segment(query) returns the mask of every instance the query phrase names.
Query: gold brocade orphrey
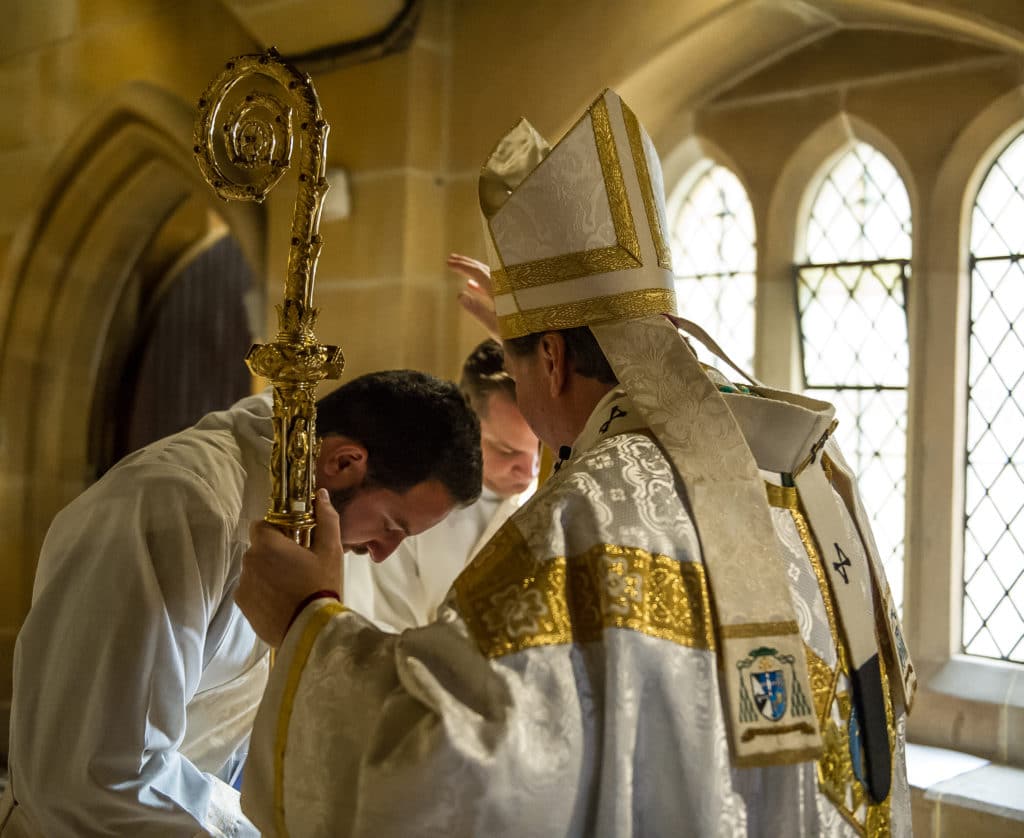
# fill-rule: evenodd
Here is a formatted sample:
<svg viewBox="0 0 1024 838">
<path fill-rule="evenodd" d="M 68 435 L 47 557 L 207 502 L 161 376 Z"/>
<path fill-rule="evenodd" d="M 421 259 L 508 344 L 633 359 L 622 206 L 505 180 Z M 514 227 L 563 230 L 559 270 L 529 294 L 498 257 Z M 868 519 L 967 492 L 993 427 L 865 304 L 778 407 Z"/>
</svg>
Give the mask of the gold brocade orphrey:
<svg viewBox="0 0 1024 838">
<path fill-rule="evenodd" d="M 501 335 L 509 338 L 542 331 L 566 329 L 585 323 L 596 323 L 636 318 L 663 313 L 675 305 L 674 291 L 659 289 L 643 289 L 614 295 L 600 296 L 585 300 L 519 312 L 497 318 Z"/>
<path fill-rule="evenodd" d="M 315 611 L 300 636 L 287 676 L 281 700 L 273 754 L 274 778 L 273 788 L 275 825 L 280 838 L 287 838 L 288 834 L 285 812 L 284 777 L 284 765 L 288 742 L 288 737 L 296 693 L 305 667 L 319 633 L 333 617 L 347 610 L 341 603 L 331 601 L 323 604 Z"/>
<path fill-rule="evenodd" d="M 891 834 L 890 804 L 891 797 L 879 803 L 873 802 L 855 773 L 848 730 L 853 712 L 853 703 L 850 691 L 850 666 L 848 654 L 819 550 L 800 503 L 797 488 L 766 484 L 770 505 L 788 511 L 804 549 L 823 601 L 832 639 L 837 651 L 837 661 L 834 671 L 808 647 L 806 651 L 815 708 L 822 733 L 823 752 L 817 763 L 818 782 L 821 790 L 858 834 L 867 838 L 882 838 Z M 879 656 L 889 742 L 895 742 L 894 717 L 884 656 Z"/>
<path fill-rule="evenodd" d="M 711 650 L 715 648 L 708 589 L 702 565 L 619 545 L 598 544 L 581 555 L 540 560 L 533 556 L 517 527 L 509 522 L 499 531 L 455 583 L 460 611 L 483 653 L 494 658 L 532 647 L 598 640 L 605 628 L 628 629 L 690 647 Z"/>
<path fill-rule="evenodd" d="M 622 103 L 622 111 L 627 134 L 656 254 L 658 265 L 671 271 L 672 264 L 670 247 L 658 211 L 658 205 L 655 197 L 653 184 L 644 148 L 640 124 L 632 110 Z"/>
</svg>

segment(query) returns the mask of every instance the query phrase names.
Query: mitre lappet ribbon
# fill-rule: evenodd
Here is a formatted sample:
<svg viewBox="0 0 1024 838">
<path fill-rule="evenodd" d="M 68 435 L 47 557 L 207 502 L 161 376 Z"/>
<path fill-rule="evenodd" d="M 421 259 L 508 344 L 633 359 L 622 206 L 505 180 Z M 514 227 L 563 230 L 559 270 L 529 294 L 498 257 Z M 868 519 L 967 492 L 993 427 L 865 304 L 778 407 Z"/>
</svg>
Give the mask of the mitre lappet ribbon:
<svg viewBox="0 0 1024 838">
<path fill-rule="evenodd" d="M 805 495 L 813 484 L 819 495 L 832 496 L 823 492 L 818 475 L 802 473 L 816 462 L 853 520 L 860 545 L 866 553 L 866 565 L 879 599 L 884 605 L 884 633 L 890 649 L 895 678 L 891 684 L 893 702 L 908 709 L 912 706 L 917 684 L 916 673 L 904 640 L 901 625 L 867 513 L 862 502 L 853 470 L 846 462 L 832 432 L 837 424 L 834 407 L 827 402 L 767 387 L 731 359 L 699 325 L 678 316 L 666 315 L 667 319 L 683 332 L 696 339 L 712 354 L 733 368 L 754 387 L 755 399 L 740 393 L 723 393 L 726 403 L 739 422 L 759 468 L 788 475 L 805 486 Z M 864 628 L 857 645 L 863 645 L 868 632 Z M 859 600 L 872 611 L 871 602 L 862 596 Z M 859 579 L 857 589 L 864 590 L 864 580 Z M 813 515 L 805 503 L 805 514 Z M 853 614 L 846 622 L 854 622 Z"/>
<path fill-rule="evenodd" d="M 794 611 L 782 557 L 782 547 L 775 532 L 762 478 L 740 430 L 716 385 L 711 382 L 696 357 L 667 318 L 657 315 L 641 319 L 590 326 L 620 383 L 668 455 L 683 484 L 695 521 L 715 612 L 720 671 L 725 691 L 730 740 L 736 764 L 745 766 L 803 761 L 819 755 L 821 743 L 802 639 Z"/>
<path fill-rule="evenodd" d="M 738 423 L 759 469 L 791 476 L 818 551 L 835 606 L 849 658 L 856 729 L 864 754 L 864 783 L 873 799 L 880 802 L 887 797 L 891 778 L 891 751 L 883 691 L 878 631 L 882 632 L 892 653 L 887 668 L 893 704 L 911 705 L 916 680 L 879 556 L 853 477 L 832 435 L 835 409 L 830 403 L 767 388 L 740 370 L 754 385 L 754 395 L 727 393 L 722 397 Z M 667 318 L 702 342 L 711 352 L 734 366 L 697 326 L 677 318 Z M 876 622 L 874 600 L 877 595 L 885 618 Z"/>
</svg>

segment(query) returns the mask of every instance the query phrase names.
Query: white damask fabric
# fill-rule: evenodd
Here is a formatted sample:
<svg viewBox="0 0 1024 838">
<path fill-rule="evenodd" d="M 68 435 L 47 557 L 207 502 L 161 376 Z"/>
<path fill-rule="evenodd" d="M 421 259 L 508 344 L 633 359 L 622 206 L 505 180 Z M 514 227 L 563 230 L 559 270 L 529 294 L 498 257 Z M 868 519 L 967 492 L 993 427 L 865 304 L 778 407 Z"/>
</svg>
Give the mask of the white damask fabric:
<svg viewBox="0 0 1024 838">
<path fill-rule="evenodd" d="M 492 231 L 506 266 L 573 252 L 584 251 L 617 244 L 608 198 L 605 193 L 597 150 L 593 141 L 593 131 L 588 114 L 580 126 L 563 140 L 552 153 L 556 158 L 542 164 L 554 174 L 549 178 L 527 178 L 513 196 L 507 199 L 498 220 L 492 223 Z M 541 219 L 535 211 L 536 204 L 555 203 L 569 200 L 580 202 L 554 219 Z"/>
<path fill-rule="evenodd" d="M 489 256 L 499 333 L 506 339 L 538 331 L 592 324 L 676 309 L 660 164 L 652 143 L 635 116 L 615 93 L 607 89 L 553 148 L 524 119 L 502 138 L 480 172 L 480 203 L 487 222 Z"/>
<path fill-rule="evenodd" d="M 256 724 L 243 792 L 243 808 L 267 836 L 598 836 L 811 836 L 910 835 L 910 815 L 901 737 L 894 758 L 892 792 L 881 806 L 866 803 L 850 748 L 848 688 L 823 589 L 791 510 L 773 506 L 793 584 L 788 588 L 812 661 L 813 705 L 835 766 L 821 776 L 814 761 L 772 767 L 736 768 L 729 754 L 715 633 L 699 541 L 675 472 L 623 393 L 615 391 L 597 407 L 567 463 L 512 517 L 464 571 L 434 624 L 397 635 L 380 631 L 362 617 L 328 600 L 312 603 L 292 627 L 279 653 Z M 901 731 L 902 710 L 889 707 L 893 727 Z"/>
<path fill-rule="evenodd" d="M 232 601 L 251 520 L 264 514 L 270 491 L 268 468 L 272 434 L 270 394 L 244 399 L 229 410 L 208 415 L 194 427 L 153 444 L 123 460 L 57 516 L 43 546 L 33 592 L 33 604 L 16 645 L 10 757 L 11 785 L 18 803 L 2 831 L 3 836 L 194 836 L 253 836 L 259 833 L 241 813 L 238 792 L 226 781 L 245 749 L 268 672 L 268 651 Z"/>
</svg>

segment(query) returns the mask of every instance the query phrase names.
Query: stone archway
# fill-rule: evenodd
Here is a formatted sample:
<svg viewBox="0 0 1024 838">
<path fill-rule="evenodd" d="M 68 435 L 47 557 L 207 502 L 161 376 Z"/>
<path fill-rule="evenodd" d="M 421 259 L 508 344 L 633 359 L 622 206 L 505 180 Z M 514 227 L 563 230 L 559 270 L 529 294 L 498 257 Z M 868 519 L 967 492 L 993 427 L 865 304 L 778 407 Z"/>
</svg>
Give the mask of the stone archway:
<svg viewBox="0 0 1024 838">
<path fill-rule="evenodd" d="M 969 43 L 1012 56 L 1024 55 L 1024 44 L 1007 30 L 975 14 L 937 3 L 911 3 L 895 0 L 720 0 L 706 4 L 707 10 L 676 38 L 649 55 L 611 83 L 641 118 L 659 151 L 666 156 L 693 134 L 693 113 L 723 90 L 755 74 L 776 61 L 841 30 L 884 29 Z M 602 78 L 599 66 L 588 71 L 596 78 Z"/>
<path fill-rule="evenodd" d="M 153 85 L 135 83 L 125 86 L 65 150 L 44 189 L 39 211 L 20 231 L 0 292 L 0 467 L 4 489 L 0 506 L 0 523 L 5 533 L 14 612 L 4 622 L 16 628 L 27 611 L 37 555 L 47 528 L 55 513 L 95 478 L 90 453 L 90 420 L 113 316 L 138 261 L 160 227 L 188 199 L 204 201 L 217 210 L 258 276 L 263 274 L 263 210 L 251 205 L 222 205 L 200 175 L 191 155 L 192 107 Z"/>
</svg>

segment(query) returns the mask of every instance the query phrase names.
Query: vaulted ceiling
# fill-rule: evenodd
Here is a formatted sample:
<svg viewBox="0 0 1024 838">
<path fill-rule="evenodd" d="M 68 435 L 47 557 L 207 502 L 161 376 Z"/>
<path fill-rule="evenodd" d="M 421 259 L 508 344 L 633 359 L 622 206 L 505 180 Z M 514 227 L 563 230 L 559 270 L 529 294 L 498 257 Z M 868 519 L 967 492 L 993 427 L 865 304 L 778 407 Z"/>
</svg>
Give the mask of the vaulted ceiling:
<svg viewBox="0 0 1024 838">
<path fill-rule="evenodd" d="M 422 4 L 421 0 L 219 0 L 263 48 L 274 46 L 286 57 L 305 62 L 313 61 L 331 64 L 352 63 L 381 54 L 405 42 L 415 28 Z"/>
</svg>

